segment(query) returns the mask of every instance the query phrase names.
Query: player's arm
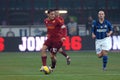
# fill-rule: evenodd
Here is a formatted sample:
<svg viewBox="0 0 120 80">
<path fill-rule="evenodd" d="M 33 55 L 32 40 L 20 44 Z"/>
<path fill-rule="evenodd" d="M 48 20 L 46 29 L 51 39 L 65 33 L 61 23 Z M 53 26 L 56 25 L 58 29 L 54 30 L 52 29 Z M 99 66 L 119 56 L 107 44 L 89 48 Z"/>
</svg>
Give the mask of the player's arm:
<svg viewBox="0 0 120 80">
<path fill-rule="evenodd" d="M 64 23 L 64 21 L 58 18 L 57 17 L 57 21 L 61 29 L 61 36 L 62 38 L 61 39 L 62 41 L 66 40 L 67 33 L 67 29 Z"/>
<path fill-rule="evenodd" d="M 92 37 L 93 39 L 97 37 L 96 36 L 93 32 L 92 34 Z"/>
<path fill-rule="evenodd" d="M 107 34 L 108 37 L 112 35 L 113 31 L 111 31 L 108 33 Z"/>
<path fill-rule="evenodd" d="M 67 35 L 67 28 L 65 24 L 64 23 L 64 19 L 61 17 L 59 17 L 61 21 L 60 24 L 62 25 L 61 28 L 63 40 L 65 40 Z"/>
<path fill-rule="evenodd" d="M 93 39 L 96 38 L 95 31 L 96 30 L 95 26 L 95 22 L 93 22 L 91 31 L 92 33 L 92 37 Z"/>
<path fill-rule="evenodd" d="M 113 28 L 110 22 L 108 22 L 108 26 L 109 32 L 108 31 L 107 36 L 111 36 L 113 32 Z"/>
<path fill-rule="evenodd" d="M 62 41 L 66 40 L 67 33 L 67 29 L 65 25 L 62 25 L 61 27 L 62 39 L 61 38 Z"/>
</svg>

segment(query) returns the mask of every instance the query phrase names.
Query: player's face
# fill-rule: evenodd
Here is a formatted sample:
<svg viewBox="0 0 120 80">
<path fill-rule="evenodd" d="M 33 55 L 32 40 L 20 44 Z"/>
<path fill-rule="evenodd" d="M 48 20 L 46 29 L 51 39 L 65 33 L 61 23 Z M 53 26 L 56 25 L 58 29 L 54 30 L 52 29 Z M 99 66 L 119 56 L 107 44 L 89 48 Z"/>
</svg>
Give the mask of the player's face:
<svg viewBox="0 0 120 80">
<path fill-rule="evenodd" d="M 53 11 L 48 14 L 49 19 L 54 19 L 55 17 L 55 12 Z"/>
<path fill-rule="evenodd" d="M 100 19 L 104 19 L 105 15 L 106 14 L 102 11 L 99 11 L 98 14 L 98 18 Z"/>
</svg>

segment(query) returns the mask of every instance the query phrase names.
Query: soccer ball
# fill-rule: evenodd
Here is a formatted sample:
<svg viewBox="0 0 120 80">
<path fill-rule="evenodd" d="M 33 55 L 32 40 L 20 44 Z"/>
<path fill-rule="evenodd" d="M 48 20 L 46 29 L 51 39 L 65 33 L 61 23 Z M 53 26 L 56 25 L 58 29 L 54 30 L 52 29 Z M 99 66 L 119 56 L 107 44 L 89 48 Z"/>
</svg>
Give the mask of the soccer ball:
<svg viewBox="0 0 120 80">
<path fill-rule="evenodd" d="M 51 72 L 50 68 L 47 66 L 43 66 L 43 72 L 46 74 L 50 74 Z"/>
</svg>

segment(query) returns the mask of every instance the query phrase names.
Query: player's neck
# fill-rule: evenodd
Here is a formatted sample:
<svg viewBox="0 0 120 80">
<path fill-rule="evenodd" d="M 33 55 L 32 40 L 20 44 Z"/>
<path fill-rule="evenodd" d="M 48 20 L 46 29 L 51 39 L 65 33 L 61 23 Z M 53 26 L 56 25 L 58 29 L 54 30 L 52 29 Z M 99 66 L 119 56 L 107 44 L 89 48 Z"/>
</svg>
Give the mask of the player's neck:
<svg viewBox="0 0 120 80">
<path fill-rule="evenodd" d="M 99 19 L 99 22 L 102 23 L 104 22 L 104 19 Z"/>
<path fill-rule="evenodd" d="M 53 21 L 51 20 L 55 20 L 48 17 L 47 19 Z"/>
</svg>

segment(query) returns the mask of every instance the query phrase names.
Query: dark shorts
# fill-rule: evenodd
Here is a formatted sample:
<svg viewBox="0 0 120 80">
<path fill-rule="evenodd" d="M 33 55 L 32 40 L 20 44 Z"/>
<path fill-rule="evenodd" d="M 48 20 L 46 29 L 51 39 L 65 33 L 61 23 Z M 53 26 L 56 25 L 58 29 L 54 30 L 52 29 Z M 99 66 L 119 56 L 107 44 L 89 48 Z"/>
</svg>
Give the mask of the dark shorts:
<svg viewBox="0 0 120 80">
<path fill-rule="evenodd" d="M 55 53 L 56 54 L 60 48 L 61 48 L 63 43 L 59 40 L 47 39 L 44 44 L 45 45 L 49 48 L 48 49 L 51 53 Z"/>
</svg>

